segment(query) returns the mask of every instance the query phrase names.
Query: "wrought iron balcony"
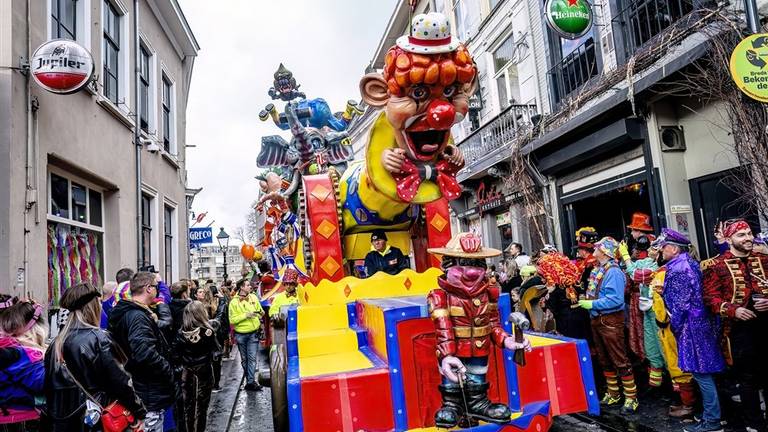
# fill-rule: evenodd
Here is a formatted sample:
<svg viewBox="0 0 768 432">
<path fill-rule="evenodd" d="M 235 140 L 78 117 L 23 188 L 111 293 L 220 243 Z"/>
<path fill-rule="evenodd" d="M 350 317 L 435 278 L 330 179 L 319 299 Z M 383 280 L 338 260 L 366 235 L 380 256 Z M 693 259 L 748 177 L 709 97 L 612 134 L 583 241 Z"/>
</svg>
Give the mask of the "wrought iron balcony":
<svg viewBox="0 0 768 432">
<path fill-rule="evenodd" d="M 613 18 L 613 22 L 617 22 L 621 25 L 624 43 L 625 58 L 629 58 L 639 48 L 695 10 L 714 5 L 716 1 L 704 0 L 623 0 L 622 5 L 626 6 Z"/>
<path fill-rule="evenodd" d="M 548 72 L 551 81 L 552 89 L 553 105 L 557 104 L 571 94 L 586 84 L 590 79 L 598 74 L 598 68 L 595 43 L 593 38 L 589 38 L 566 56 Z"/>
<path fill-rule="evenodd" d="M 511 144 L 522 126 L 531 123 L 531 117 L 538 114 L 536 105 L 511 105 L 498 115 L 468 136 L 458 144 L 465 158 L 465 167 L 458 175 L 459 180 L 465 179 L 480 171 L 489 168 L 499 161 L 508 158 L 512 152 Z"/>
</svg>

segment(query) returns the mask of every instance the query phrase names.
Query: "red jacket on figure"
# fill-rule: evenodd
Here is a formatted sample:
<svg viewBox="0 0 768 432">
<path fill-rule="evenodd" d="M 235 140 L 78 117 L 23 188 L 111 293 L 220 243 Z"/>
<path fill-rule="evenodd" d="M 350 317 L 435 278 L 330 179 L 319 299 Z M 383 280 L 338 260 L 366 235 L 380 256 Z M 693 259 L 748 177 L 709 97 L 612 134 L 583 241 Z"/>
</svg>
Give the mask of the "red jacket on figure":
<svg viewBox="0 0 768 432">
<path fill-rule="evenodd" d="M 428 296 L 429 311 L 436 329 L 437 355 L 439 359 L 449 356 L 464 357 L 474 357 L 489 356 L 492 342 L 503 349 L 504 340 L 509 336 L 500 325 L 498 307 L 499 289 L 498 285 L 489 283 L 488 278 L 484 276 L 473 283 L 468 282 L 463 286 L 452 285 L 445 278 L 438 278 L 439 289 L 431 291 Z"/>
</svg>

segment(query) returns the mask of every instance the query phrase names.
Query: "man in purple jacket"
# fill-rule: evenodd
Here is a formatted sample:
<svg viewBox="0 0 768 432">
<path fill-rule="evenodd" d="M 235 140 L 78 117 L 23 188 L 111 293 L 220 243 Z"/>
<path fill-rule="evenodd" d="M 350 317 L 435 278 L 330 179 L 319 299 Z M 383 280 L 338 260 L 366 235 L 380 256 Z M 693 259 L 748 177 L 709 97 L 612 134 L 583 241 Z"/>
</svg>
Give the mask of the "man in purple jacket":
<svg viewBox="0 0 768 432">
<path fill-rule="evenodd" d="M 703 419 L 697 424 L 683 428 L 687 432 L 723 432 L 720 421 L 721 413 L 714 374 L 724 370 L 725 364 L 718 342 L 718 320 L 705 306 L 703 300 L 702 277 L 699 264 L 689 255 L 690 241 L 681 233 L 665 228 L 654 244 L 661 248 L 667 270 L 662 295 L 670 316 L 670 326 L 678 344 L 679 368 L 685 372 L 692 373 L 701 391 L 703 402 Z"/>
</svg>

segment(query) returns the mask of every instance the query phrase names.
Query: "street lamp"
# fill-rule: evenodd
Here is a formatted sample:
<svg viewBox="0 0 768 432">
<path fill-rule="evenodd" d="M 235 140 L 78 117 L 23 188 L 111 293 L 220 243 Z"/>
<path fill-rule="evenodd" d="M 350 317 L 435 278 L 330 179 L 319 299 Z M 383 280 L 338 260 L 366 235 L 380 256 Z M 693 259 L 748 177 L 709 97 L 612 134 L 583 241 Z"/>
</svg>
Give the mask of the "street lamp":
<svg viewBox="0 0 768 432">
<path fill-rule="evenodd" d="M 224 263 L 224 281 L 226 281 L 228 277 L 227 270 L 227 252 L 229 240 L 230 236 L 225 232 L 223 227 L 221 227 L 219 232 L 216 238 L 220 247 L 220 249 L 223 253 Z"/>
</svg>

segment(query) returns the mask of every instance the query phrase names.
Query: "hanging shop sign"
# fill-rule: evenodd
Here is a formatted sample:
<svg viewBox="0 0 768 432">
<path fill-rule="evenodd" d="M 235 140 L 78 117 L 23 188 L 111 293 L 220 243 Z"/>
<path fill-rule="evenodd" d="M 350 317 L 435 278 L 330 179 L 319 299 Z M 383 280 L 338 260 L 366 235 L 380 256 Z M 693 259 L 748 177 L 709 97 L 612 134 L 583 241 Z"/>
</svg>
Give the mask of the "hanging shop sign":
<svg viewBox="0 0 768 432">
<path fill-rule="evenodd" d="M 190 245 L 196 246 L 204 244 L 209 244 L 213 243 L 213 236 L 211 227 L 201 227 L 197 228 L 189 228 L 189 239 Z"/>
<path fill-rule="evenodd" d="M 511 224 L 511 214 L 508 210 L 507 212 L 503 212 L 502 214 L 496 215 L 496 223 L 497 227 L 500 227 L 506 225 Z"/>
<path fill-rule="evenodd" d="M 58 94 L 69 94 L 77 92 L 90 82 L 94 73 L 94 61 L 89 51 L 72 40 L 56 39 L 44 43 L 36 49 L 30 61 L 30 68 L 34 81 L 47 91 Z"/>
<path fill-rule="evenodd" d="M 478 111 L 482 110 L 483 106 L 482 98 L 480 97 L 479 90 L 469 98 L 468 105 L 469 110 Z"/>
<path fill-rule="evenodd" d="M 731 76 L 738 88 L 744 93 L 751 98 L 763 102 L 768 102 L 768 34 L 764 33 L 751 35 L 742 40 L 736 47 L 731 55 L 730 62 L 730 68 Z"/>
<path fill-rule="evenodd" d="M 593 23 L 593 13 L 592 8 L 587 0 L 547 0 L 545 7 L 545 13 L 549 27 L 559 34 L 562 37 L 568 39 L 577 39 L 587 33 L 590 29 Z"/>
<path fill-rule="evenodd" d="M 476 205 L 481 216 L 485 212 L 504 205 L 505 199 L 502 191 L 498 190 L 495 184 L 487 187 L 485 182 L 481 182 L 476 192 Z"/>
</svg>

